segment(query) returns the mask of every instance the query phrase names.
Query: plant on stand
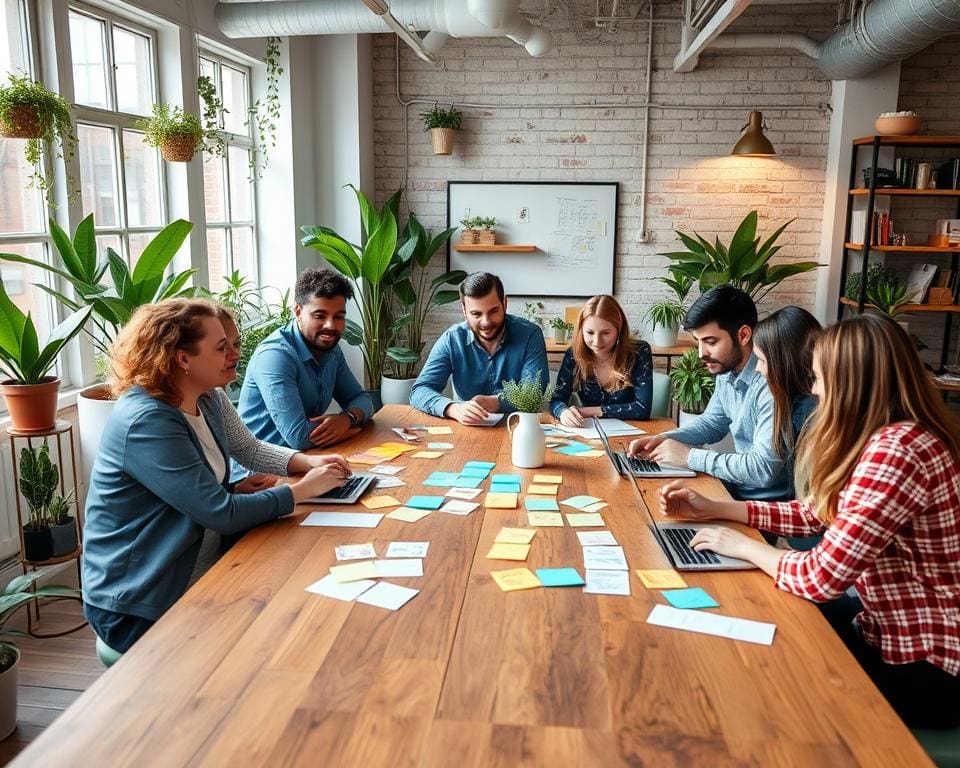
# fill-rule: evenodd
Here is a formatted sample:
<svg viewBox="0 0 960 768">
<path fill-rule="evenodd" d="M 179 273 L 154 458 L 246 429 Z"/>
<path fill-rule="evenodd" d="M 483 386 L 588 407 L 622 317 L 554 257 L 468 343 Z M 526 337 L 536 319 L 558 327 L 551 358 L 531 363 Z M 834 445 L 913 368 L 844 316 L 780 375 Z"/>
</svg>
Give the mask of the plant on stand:
<svg viewBox="0 0 960 768">
<path fill-rule="evenodd" d="M 455 132 L 461 129 L 463 115 L 461 111 L 452 106 L 448 109 L 440 107 L 437 102 L 432 109 L 420 113 L 420 117 L 424 127 L 424 131 L 430 131 L 434 155 L 451 155 L 453 150 Z"/>
<path fill-rule="evenodd" d="M 192 160 L 196 152 L 203 148 L 206 132 L 198 117 L 184 112 L 178 106 L 170 107 L 165 104 L 154 104 L 152 118 L 138 120 L 135 125 L 140 130 L 144 131 L 144 143 L 150 146 L 159 148 L 162 158 L 169 162 L 188 162 Z"/>
<path fill-rule="evenodd" d="M 542 385 L 541 373 L 539 369 L 534 375 L 521 377 L 520 381 L 510 380 L 503 381 L 500 399 L 517 409 L 507 417 L 507 426 L 512 438 L 511 456 L 513 465 L 522 468 L 537 468 L 543 466 L 545 457 L 545 435 L 540 426 L 540 414 L 548 404 L 554 389 L 553 384 Z M 515 416 L 518 421 L 514 432 L 513 421 Z"/>
<path fill-rule="evenodd" d="M 563 317 L 558 316 L 550 319 L 549 324 L 553 330 L 554 341 L 559 344 L 566 343 L 570 340 L 570 334 L 574 329 L 574 325 L 566 321 Z"/>
<path fill-rule="evenodd" d="M 690 349 L 678 358 L 669 374 L 675 401 L 679 404 L 681 409 L 679 422 L 681 427 L 693 417 L 703 413 L 714 391 L 716 380 L 699 357 L 697 349 Z"/>
<path fill-rule="evenodd" d="M 65 496 L 57 492 L 60 482 L 59 468 L 50 460 L 48 444 L 45 440 L 38 449 L 26 447 L 21 450 L 19 488 L 27 504 L 30 520 L 23 526 L 24 560 L 35 564 L 72 553 L 76 550 L 78 542 L 76 520 L 68 514 L 75 495 L 75 489 Z"/>
</svg>

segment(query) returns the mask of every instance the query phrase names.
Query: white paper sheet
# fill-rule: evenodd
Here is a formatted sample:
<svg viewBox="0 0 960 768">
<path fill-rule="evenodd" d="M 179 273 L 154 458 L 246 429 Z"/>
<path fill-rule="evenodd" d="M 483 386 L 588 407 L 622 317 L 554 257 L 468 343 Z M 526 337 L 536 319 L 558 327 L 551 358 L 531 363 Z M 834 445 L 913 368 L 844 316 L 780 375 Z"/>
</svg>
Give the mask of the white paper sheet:
<svg viewBox="0 0 960 768">
<path fill-rule="evenodd" d="M 601 427 L 609 438 L 642 435 L 646 432 L 619 419 L 611 418 L 599 419 Z M 577 436 L 584 439 L 601 439 L 592 418 L 585 427 L 570 427 L 560 424 L 556 425 L 557 429 L 567 434 Z"/>
<path fill-rule="evenodd" d="M 480 506 L 478 503 L 453 499 L 448 501 L 442 506 L 440 511 L 455 515 L 464 516 L 469 514 Z"/>
<path fill-rule="evenodd" d="M 419 590 L 409 588 L 385 582 L 379 582 L 360 596 L 357 601 L 367 604 L 392 610 L 397 610 L 417 594 Z"/>
<path fill-rule="evenodd" d="M 422 558 L 426 557 L 429 545 L 429 542 L 399 541 L 389 542 L 385 557 L 390 558 Z"/>
<path fill-rule="evenodd" d="M 354 560 L 371 559 L 376 558 L 376 553 L 372 543 L 364 543 L 366 544 L 340 545 L 335 547 L 335 556 L 338 561 Z"/>
<path fill-rule="evenodd" d="M 390 476 L 395 475 L 406 467 L 381 464 L 374 466 L 369 469 L 369 472 L 380 475 Z"/>
<path fill-rule="evenodd" d="M 629 571 L 629 569 L 622 546 L 583 546 L 584 568 L 589 569 Z"/>
<path fill-rule="evenodd" d="M 375 487 L 376 489 L 380 489 L 405 486 L 406 482 L 396 477 L 384 476 L 376 478 Z"/>
<path fill-rule="evenodd" d="M 368 579 L 345 583 L 339 583 L 331 573 L 323 578 L 306 587 L 306 591 L 344 601 L 352 601 L 376 584 L 377 582 Z"/>
<path fill-rule="evenodd" d="M 318 512 L 312 512 L 306 516 L 300 526 L 322 526 L 368 528 L 374 528 L 379 524 L 384 515 L 380 513 L 319 512 Z"/>
<path fill-rule="evenodd" d="M 737 618 L 695 610 L 678 609 L 658 603 L 652 610 L 647 620 L 650 624 L 750 642 L 758 644 L 772 645 L 776 628 L 775 624 Z"/>
<path fill-rule="evenodd" d="M 610 531 L 597 531 L 581 532 L 577 531 L 577 536 L 582 546 L 617 546 L 618 542 Z"/>
<path fill-rule="evenodd" d="M 630 596 L 629 571 L 590 569 L 585 569 L 585 576 L 586 584 L 583 592 L 595 594 L 605 594 Z"/>
<path fill-rule="evenodd" d="M 448 490 L 445 495 L 448 497 L 467 500 L 471 500 L 485 492 L 485 488 L 465 488 L 453 487 Z"/>
</svg>

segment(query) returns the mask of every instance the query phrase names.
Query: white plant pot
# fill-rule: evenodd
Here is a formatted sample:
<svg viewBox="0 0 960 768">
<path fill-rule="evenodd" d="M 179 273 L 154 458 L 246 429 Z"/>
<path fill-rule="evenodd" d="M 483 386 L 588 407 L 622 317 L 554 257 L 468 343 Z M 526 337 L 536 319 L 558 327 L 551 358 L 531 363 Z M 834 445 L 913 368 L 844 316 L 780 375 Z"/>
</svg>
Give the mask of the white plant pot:
<svg viewBox="0 0 960 768">
<path fill-rule="evenodd" d="M 513 465 L 519 468 L 538 468 L 543 466 L 545 461 L 545 436 L 540 424 L 540 413 L 528 413 L 514 412 L 507 417 L 507 427 L 512 439 L 512 451 L 511 455 Z"/>
<path fill-rule="evenodd" d="M 410 401 L 410 395 L 412 387 L 417 379 L 396 379 L 383 376 L 381 379 L 381 397 L 383 405 L 394 404 L 408 405 Z"/>
<path fill-rule="evenodd" d="M 81 473 L 83 482 L 88 483 L 99 448 L 102 434 L 116 404 L 116 400 L 110 399 L 106 385 L 98 384 L 82 389 L 77 399 L 77 407 L 80 439 Z"/>
<path fill-rule="evenodd" d="M 0 674 L 0 741 L 6 738 L 17 728 L 17 700 L 20 653 L 17 649 L 17 659 L 11 667 Z"/>
<path fill-rule="evenodd" d="M 658 325 L 654 328 L 653 335 L 653 346 L 658 347 L 671 347 L 676 346 L 679 330 L 679 325 L 676 324 L 666 327 Z"/>
</svg>

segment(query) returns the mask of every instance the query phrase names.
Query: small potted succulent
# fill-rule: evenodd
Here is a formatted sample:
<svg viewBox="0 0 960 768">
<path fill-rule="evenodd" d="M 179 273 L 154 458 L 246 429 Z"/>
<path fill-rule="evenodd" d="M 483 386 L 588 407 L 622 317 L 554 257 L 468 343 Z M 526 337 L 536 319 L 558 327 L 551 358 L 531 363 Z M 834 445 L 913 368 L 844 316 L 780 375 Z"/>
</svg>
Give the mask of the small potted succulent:
<svg viewBox="0 0 960 768">
<path fill-rule="evenodd" d="M 50 459 L 48 445 L 46 441 L 37 449 L 26 447 L 21 450 L 19 489 L 26 501 L 29 512 L 29 521 L 23 527 L 24 546 L 23 559 L 32 563 L 38 563 L 73 553 L 77 549 L 78 539 L 77 526 L 74 517 L 69 514 L 74 495 L 73 490 L 65 496 L 59 493 L 60 475 L 58 468 Z"/>
<path fill-rule="evenodd" d="M 469 214 L 459 222 L 463 228 L 460 234 L 460 243 L 466 245 L 476 244 L 491 245 L 496 244 L 496 234 L 494 228 L 497 223 L 497 218 L 480 216 L 470 217 Z"/>
<path fill-rule="evenodd" d="M 448 155 L 452 154 L 454 142 L 454 132 L 461 129 L 463 113 L 451 105 L 450 109 L 441 108 L 438 103 L 431 109 L 420 113 L 420 117 L 424 127 L 424 131 L 430 131 L 434 155 Z"/>
<path fill-rule="evenodd" d="M 562 317 L 558 316 L 550 319 L 549 323 L 553 330 L 554 341 L 559 344 L 568 342 L 570 339 L 570 335 L 574 328 L 573 324 L 568 322 Z"/>
<path fill-rule="evenodd" d="M 679 426 L 683 426 L 705 410 L 715 387 L 715 379 L 700 358 L 697 349 L 690 349 L 678 358 L 669 375 L 675 400 L 680 404 Z"/>
<path fill-rule="evenodd" d="M 545 458 L 545 436 L 540 424 L 540 414 L 549 402 L 554 389 L 552 384 L 543 385 L 540 370 L 532 376 L 522 377 L 520 381 L 508 380 L 503 381 L 500 398 L 516 410 L 507 417 L 507 426 L 512 438 L 511 458 L 513 465 L 522 468 L 535 468 L 543 466 Z M 515 417 L 517 421 L 515 430 L 513 423 Z"/>
<path fill-rule="evenodd" d="M 137 121 L 136 127 L 145 132 L 144 143 L 150 146 L 159 148 L 163 159 L 169 162 L 188 162 L 193 159 L 196 152 L 203 148 L 206 133 L 199 119 L 195 116 L 184 112 L 178 107 L 170 107 L 165 104 L 153 104 L 153 117 Z"/>
</svg>

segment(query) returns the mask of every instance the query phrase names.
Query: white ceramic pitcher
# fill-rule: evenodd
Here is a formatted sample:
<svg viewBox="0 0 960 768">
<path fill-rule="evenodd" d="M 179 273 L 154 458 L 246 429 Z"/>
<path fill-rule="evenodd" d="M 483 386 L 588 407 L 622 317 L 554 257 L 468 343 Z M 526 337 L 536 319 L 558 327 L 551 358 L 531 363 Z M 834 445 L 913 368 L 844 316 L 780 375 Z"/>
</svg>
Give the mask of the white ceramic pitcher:
<svg viewBox="0 0 960 768">
<path fill-rule="evenodd" d="M 519 468 L 538 468 L 544 465 L 545 457 L 545 436 L 540 424 L 540 413 L 529 413 L 515 412 L 510 414 L 507 419 L 507 427 L 512 439 L 512 464 Z M 513 421 L 514 417 L 518 418 L 515 426 Z"/>
</svg>

